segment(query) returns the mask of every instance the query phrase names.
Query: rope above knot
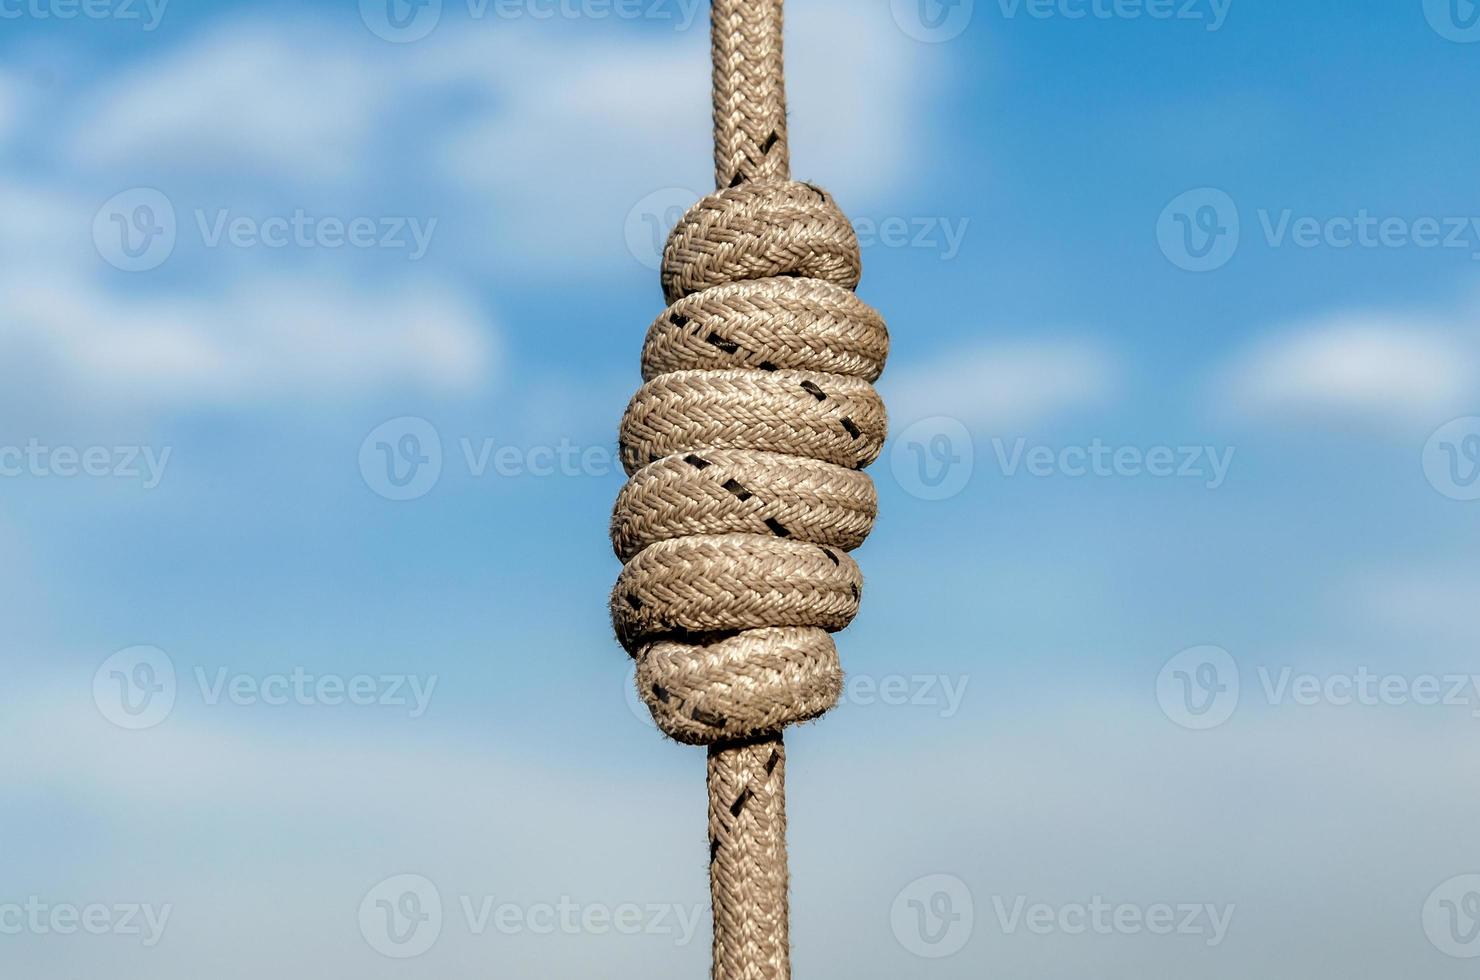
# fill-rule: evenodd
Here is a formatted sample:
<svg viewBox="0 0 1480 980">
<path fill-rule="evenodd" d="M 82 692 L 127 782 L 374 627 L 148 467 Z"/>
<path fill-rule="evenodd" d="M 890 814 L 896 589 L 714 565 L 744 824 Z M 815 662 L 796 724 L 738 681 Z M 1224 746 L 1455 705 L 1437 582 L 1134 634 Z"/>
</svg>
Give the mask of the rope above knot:
<svg viewBox="0 0 1480 980">
<path fill-rule="evenodd" d="M 666 245 L 661 277 L 670 305 L 649 330 L 643 353 L 644 384 L 630 403 L 621 426 L 621 457 L 631 479 L 618 498 L 611 529 L 616 552 L 627 563 L 612 595 L 612 616 L 620 640 L 638 661 L 638 690 L 662 731 L 680 741 L 703 744 L 755 737 L 822 714 L 837 702 L 843 677 L 830 632 L 846 627 L 857 612 L 863 579 L 846 552 L 859 545 L 872 528 L 878 504 L 872 483 L 860 469 L 877 459 L 887 434 L 884 406 L 870 383 L 882 372 L 889 341 L 882 318 L 853 294 L 861 269 L 855 231 L 827 193 L 807 183 L 765 179 L 722 189 L 694 205 L 677 224 Z"/>
</svg>

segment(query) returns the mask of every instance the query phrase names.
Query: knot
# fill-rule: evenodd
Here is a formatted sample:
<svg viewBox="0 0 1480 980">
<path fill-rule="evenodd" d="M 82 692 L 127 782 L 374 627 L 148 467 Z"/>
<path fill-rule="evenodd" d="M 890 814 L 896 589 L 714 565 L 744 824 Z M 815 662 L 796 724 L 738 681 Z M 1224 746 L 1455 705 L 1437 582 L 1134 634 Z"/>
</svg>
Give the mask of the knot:
<svg viewBox="0 0 1480 980">
<path fill-rule="evenodd" d="M 799 541 L 742 533 L 699 535 L 661 541 L 644 549 L 624 567 L 612 594 L 611 610 L 618 637 L 629 650 L 638 651 L 643 643 L 667 634 L 695 635 L 782 626 L 809 626 L 835 631 L 844 628 L 857 613 L 863 582 L 857 565 L 845 553 Z"/>
<path fill-rule="evenodd" d="M 612 541 L 619 558 L 626 562 L 654 543 L 685 536 L 756 532 L 761 528 L 776 536 L 847 551 L 857 548 L 872 531 L 878 500 L 872 481 L 863 472 L 771 452 L 717 449 L 662 458 L 640 469 L 621 491 L 614 512 Z"/>
<path fill-rule="evenodd" d="M 638 689 L 662 731 L 681 742 L 710 744 L 765 735 L 826 712 L 841 694 L 842 674 L 831 633 L 846 627 L 858 610 L 863 578 L 847 552 L 861 544 L 873 526 L 878 501 L 871 481 L 860 470 L 878 458 L 887 433 L 885 410 L 871 383 L 881 374 L 890 343 L 882 317 L 852 294 L 862 267 L 854 230 L 825 191 L 793 181 L 752 181 L 719 191 L 694 205 L 676 225 L 665 250 L 662 277 L 670 305 L 649 329 L 642 360 L 644 384 L 631 401 L 621 424 L 621 455 L 630 480 L 618 497 L 612 521 L 612 545 L 626 565 L 612 594 L 611 611 L 618 638 L 638 662 Z"/>
<path fill-rule="evenodd" d="M 637 660 L 637 687 L 660 729 L 680 742 L 703 745 L 721 741 L 746 739 L 820 716 L 833 706 L 841 693 L 842 673 L 833 639 L 825 630 L 812 628 L 771 628 L 748 631 L 705 645 L 665 639 L 644 647 Z"/>
<path fill-rule="evenodd" d="M 629 404 L 619 431 L 623 464 L 629 476 L 644 465 L 672 454 L 703 448 L 768 450 L 856 469 L 870 464 L 878 457 L 885 442 L 887 422 L 883 403 L 868 381 L 844 376 L 795 371 L 738 370 L 720 371 L 684 371 L 661 375 L 641 387 Z"/>
<path fill-rule="evenodd" d="M 793 181 L 750 182 L 719 191 L 697 202 L 677 223 L 666 244 L 662 265 L 662 284 L 669 303 L 702 290 L 732 282 L 782 276 L 798 276 L 828 282 L 849 290 L 855 289 L 861 277 L 861 263 L 855 230 L 827 193 L 811 185 Z"/>
</svg>

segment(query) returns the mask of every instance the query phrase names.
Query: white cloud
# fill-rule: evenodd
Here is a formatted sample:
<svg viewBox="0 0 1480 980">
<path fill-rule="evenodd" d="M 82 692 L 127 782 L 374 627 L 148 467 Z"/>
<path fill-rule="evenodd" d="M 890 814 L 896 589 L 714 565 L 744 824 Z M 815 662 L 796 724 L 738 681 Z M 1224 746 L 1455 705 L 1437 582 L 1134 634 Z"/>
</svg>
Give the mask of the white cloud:
<svg viewBox="0 0 1480 980">
<path fill-rule="evenodd" d="M 497 226 L 518 244 L 505 261 L 549 261 L 618 253 L 626 211 L 653 191 L 676 185 L 701 195 L 713 187 L 709 50 L 703 30 L 615 43 L 612 34 L 554 43 L 482 33 L 467 35 L 431 54 L 441 75 L 480 78 L 497 97 L 487 111 L 453 132 L 444 142 L 442 160 L 447 172 L 464 186 L 495 196 Z M 788 22 L 788 88 L 794 172 L 829 187 L 849 211 L 910 190 L 911 171 L 932 142 L 925 123 L 939 65 L 895 27 L 886 7 L 828 2 L 802 6 Z"/>
<path fill-rule="evenodd" d="M 1122 371 L 1116 357 L 1089 341 L 1062 340 L 1054 341 L 1003 341 L 982 343 L 967 349 L 950 351 L 927 362 L 891 369 L 879 383 L 896 426 L 932 416 L 950 416 L 976 428 L 987 429 L 1030 425 L 1067 412 L 1101 405 L 1115 396 Z"/>
<path fill-rule="evenodd" d="M 19 98 L 13 81 L 4 74 L 0 72 L 0 148 L 5 145 L 14 127 L 19 108 Z"/>
<path fill-rule="evenodd" d="M 543 266 L 546 271 L 604 257 L 622 258 L 623 227 L 629 209 L 653 190 L 674 184 L 702 194 L 710 180 L 705 52 L 690 40 L 632 41 L 619 45 L 582 41 L 532 44 L 516 49 L 498 37 L 468 36 L 463 47 L 449 52 L 449 64 L 499 62 L 509 74 L 484 73 L 492 106 L 452 129 L 440 142 L 438 165 L 453 186 L 489 212 L 475 247 L 495 246 L 501 265 Z"/>
<path fill-rule="evenodd" d="M 846 212 L 913 195 L 921 162 L 932 154 L 935 136 L 930 127 L 931 103 L 944 89 L 944 46 L 919 44 L 899 29 L 886 3 L 828 2 L 795 4 L 787 13 L 787 73 L 789 120 L 793 168 L 799 179 L 814 181 L 834 193 Z"/>
<path fill-rule="evenodd" d="M 1402 633 L 1407 643 L 1434 641 L 1453 643 L 1452 653 L 1466 654 L 1480 638 L 1480 625 L 1474 612 L 1480 608 L 1480 573 L 1468 565 L 1436 565 L 1425 567 L 1403 567 L 1362 575 L 1355 583 L 1355 592 L 1361 598 L 1356 605 L 1378 624 Z M 1344 608 L 1351 608 L 1351 592 L 1346 592 L 1337 598 Z"/>
<path fill-rule="evenodd" d="M 71 266 L 98 259 L 90 238 L 91 223 L 100 201 L 89 203 L 77 194 L 56 186 L 9 179 L 0 169 L 0 265 L 0 275 L 25 264 L 54 269 L 60 264 Z"/>
<path fill-rule="evenodd" d="M 492 342 L 474 305 L 447 287 L 413 285 L 367 289 L 319 278 L 247 277 L 218 293 L 137 297 L 107 294 L 82 278 L 26 275 L 0 279 L 0 305 L 7 313 L 0 331 L 0 350 L 10 370 L 58 373 L 70 387 L 95 399 L 150 405 L 252 402 L 261 398 L 335 398 L 397 383 L 450 393 L 472 388 L 489 371 Z"/>
<path fill-rule="evenodd" d="M 962 975 L 1139 977 L 1188 976 L 1220 980 L 1266 975 L 1273 955 L 1296 976 L 1420 976 L 1438 954 L 1425 943 L 1420 914 L 1433 886 L 1470 868 L 1453 843 L 1464 838 L 1478 800 L 1472 765 L 1435 748 L 1463 743 L 1474 723 L 1465 709 L 1386 710 L 1241 707 L 1227 727 L 1194 735 L 1171 726 L 1142 687 L 1131 693 L 1059 680 L 1044 699 L 1022 690 L 989 727 L 958 717 L 952 733 L 975 751 L 969 762 L 893 725 L 837 718 L 834 736 L 803 732 L 792 813 L 799 966 L 818 961 L 813 973 L 881 980 L 911 974 L 910 958 L 887 922 L 901 887 L 925 874 L 953 873 L 975 892 L 975 937 L 957 956 Z M 323 978 L 392 976 L 358 936 L 356 910 L 369 887 L 393 873 L 423 873 L 441 889 L 447 919 L 430 962 L 447 978 L 487 977 L 491 961 L 507 976 L 652 977 L 655 962 L 703 969 L 704 935 L 680 950 L 671 936 L 473 934 L 462 917 L 461 896 L 504 902 L 673 903 L 704 908 L 703 791 L 692 751 L 626 740 L 625 731 L 588 753 L 559 752 L 541 739 L 479 723 L 442 729 L 373 721 L 309 724 L 304 711 L 200 706 L 185 697 L 165 724 L 143 733 L 111 729 L 89 702 L 88 669 L 26 680 L 25 697 L 0 695 L 0 735 L 27 750 L 0 755 L 8 818 L 22 840 L 30 826 L 54 826 L 58 800 L 88 815 L 92 832 L 132 846 L 99 848 L 91 861 L 55 863 L 69 842 L 48 832 L 10 857 L 18 882 L 33 871 L 51 902 L 123 897 L 178 905 L 166 942 L 141 957 L 120 944 L 12 942 L 20 976 L 91 973 L 165 980 L 198 976 L 202 956 L 228 959 L 243 977 L 291 959 Z M 1004 928 L 993 902 L 1032 903 L 1213 903 L 1234 908 L 1226 942 L 1211 950 L 1206 937 L 1098 936 Z M 888 774 L 893 792 L 880 795 L 858 773 L 869 764 Z M 1362 853 L 1362 875 L 1334 886 L 1331 869 L 1344 867 Z M 617 753 L 649 744 L 638 760 Z"/>
<path fill-rule="evenodd" d="M 306 197 L 372 215 L 403 207 L 464 219 L 442 222 L 449 255 L 473 268 L 557 277 L 589 275 L 603 262 L 628 264 L 624 227 L 631 207 L 659 187 L 684 185 L 703 193 L 711 175 L 708 44 L 703 24 L 679 33 L 571 29 L 558 35 L 545 24 L 477 23 L 392 51 L 335 21 L 244 16 L 103 75 L 72 99 L 78 115 L 35 121 L 24 138 L 60 142 L 83 172 L 122 184 L 183 174 L 206 183 L 184 194 L 203 201 L 263 202 L 263 207 L 302 205 Z M 458 289 L 439 283 L 363 294 L 346 281 L 211 277 L 186 293 L 106 289 L 88 233 L 98 201 L 63 169 L 43 185 L 0 172 L 0 299 L 8 313 L 0 327 L 0 346 L 11 365 L 33 364 L 93 393 L 149 403 L 247 401 L 266 391 L 333 394 L 393 383 L 459 390 L 487 368 L 489 339 L 474 308 Z M 788 29 L 793 146 L 798 175 L 824 182 L 856 213 L 868 196 L 903 187 L 913 160 L 931 151 L 920 128 L 937 59 L 897 31 L 887 10 L 827 0 L 795 12 Z M 418 175 L 389 197 L 366 203 L 355 184 L 380 172 Z M 0 75 L 0 140 L 14 91 Z M 266 183 L 243 195 L 242 180 Z"/>
<path fill-rule="evenodd" d="M 302 27 L 244 20 L 97 84 L 91 111 L 84 116 L 73 137 L 74 154 L 85 163 L 103 166 L 136 163 L 202 169 L 260 170 L 282 179 L 339 179 L 367 173 L 369 139 L 386 100 L 383 75 L 372 61 L 355 56 L 335 37 Z"/>
<path fill-rule="evenodd" d="M 203 173 L 220 180 L 260 174 L 297 184 L 371 176 L 393 151 L 397 165 L 437 174 L 429 189 L 451 211 L 486 212 L 467 249 L 495 253 L 501 268 L 550 268 L 552 263 L 606 259 L 626 262 L 622 228 L 630 207 L 657 189 L 679 185 L 701 194 L 712 184 L 708 48 L 703 24 L 683 32 L 569 31 L 557 39 L 543 24 L 475 23 L 455 31 L 452 24 L 392 57 L 367 57 L 366 48 L 325 27 L 246 18 L 98 84 L 71 142 L 77 160 L 94 167 L 146 164 Z M 854 213 L 910 191 L 913 166 L 931 152 L 928 105 L 941 71 L 939 52 L 928 51 L 898 30 L 886 8 L 832 0 L 800 8 L 788 23 L 789 86 L 794 164 L 798 176 L 823 183 Z M 386 148 L 377 133 L 406 133 L 404 109 L 423 117 L 427 105 L 438 105 L 437 124 Z"/>
<path fill-rule="evenodd" d="M 1476 394 L 1480 375 L 1480 337 L 1469 331 L 1418 316 L 1360 313 L 1329 316 L 1289 326 L 1253 345 L 1225 369 L 1218 385 L 1218 398 L 1232 413 L 1248 417 L 1299 421 L 1314 418 L 1352 420 L 1388 427 L 1430 422 L 1451 416 Z"/>
</svg>

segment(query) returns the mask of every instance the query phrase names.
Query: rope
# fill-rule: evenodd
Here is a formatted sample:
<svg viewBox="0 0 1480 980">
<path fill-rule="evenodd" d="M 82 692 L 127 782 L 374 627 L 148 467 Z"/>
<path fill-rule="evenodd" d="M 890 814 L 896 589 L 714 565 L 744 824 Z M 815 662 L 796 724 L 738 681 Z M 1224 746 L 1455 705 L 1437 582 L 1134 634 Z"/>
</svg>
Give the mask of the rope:
<svg viewBox="0 0 1480 980">
<path fill-rule="evenodd" d="M 790 977 L 783 728 L 826 713 L 841 694 L 842 672 L 831 635 L 852 621 L 861 598 L 862 574 L 847 553 L 865 540 L 878 508 L 872 483 L 860 470 L 879 456 L 887 433 L 884 406 L 871 385 L 883 369 L 889 340 L 883 318 L 853 295 L 861 274 L 858 244 L 851 225 L 824 190 L 790 179 L 782 52 L 782 0 L 712 0 L 716 192 L 691 208 L 669 236 L 661 272 L 668 308 L 650 327 L 642 355 L 643 382 L 621 423 L 621 457 L 630 480 L 618 497 L 612 522 L 612 545 L 625 564 L 610 600 L 617 637 L 636 660 L 638 690 L 661 730 L 680 742 L 707 746 L 715 980 L 785 980 Z"/>
</svg>

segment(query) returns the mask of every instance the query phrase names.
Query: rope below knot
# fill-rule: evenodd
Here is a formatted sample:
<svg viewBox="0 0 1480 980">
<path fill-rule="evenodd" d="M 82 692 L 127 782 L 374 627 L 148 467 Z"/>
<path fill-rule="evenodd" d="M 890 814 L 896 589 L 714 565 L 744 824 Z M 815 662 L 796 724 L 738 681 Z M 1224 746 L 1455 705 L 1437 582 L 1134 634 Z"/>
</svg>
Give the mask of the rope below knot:
<svg viewBox="0 0 1480 980">
<path fill-rule="evenodd" d="M 718 980 L 774 980 L 789 977 L 783 727 L 820 716 L 837 702 L 843 677 L 831 633 L 849 625 L 861 601 L 862 575 L 847 553 L 867 537 L 878 509 L 873 484 L 860 470 L 879 457 L 886 435 L 885 409 L 871 384 L 882 372 L 889 342 L 883 318 L 853 295 L 862 268 L 854 228 L 822 189 L 789 179 L 781 37 L 782 0 L 713 0 L 716 191 L 679 220 L 665 248 L 661 279 L 669 306 L 649 330 L 642 357 L 643 384 L 621 421 L 621 456 L 630 479 L 615 503 L 612 543 L 625 565 L 610 600 L 616 635 L 637 661 L 637 687 L 660 729 L 678 741 L 709 746 L 711 881 L 715 915 L 714 976 Z"/>
</svg>

